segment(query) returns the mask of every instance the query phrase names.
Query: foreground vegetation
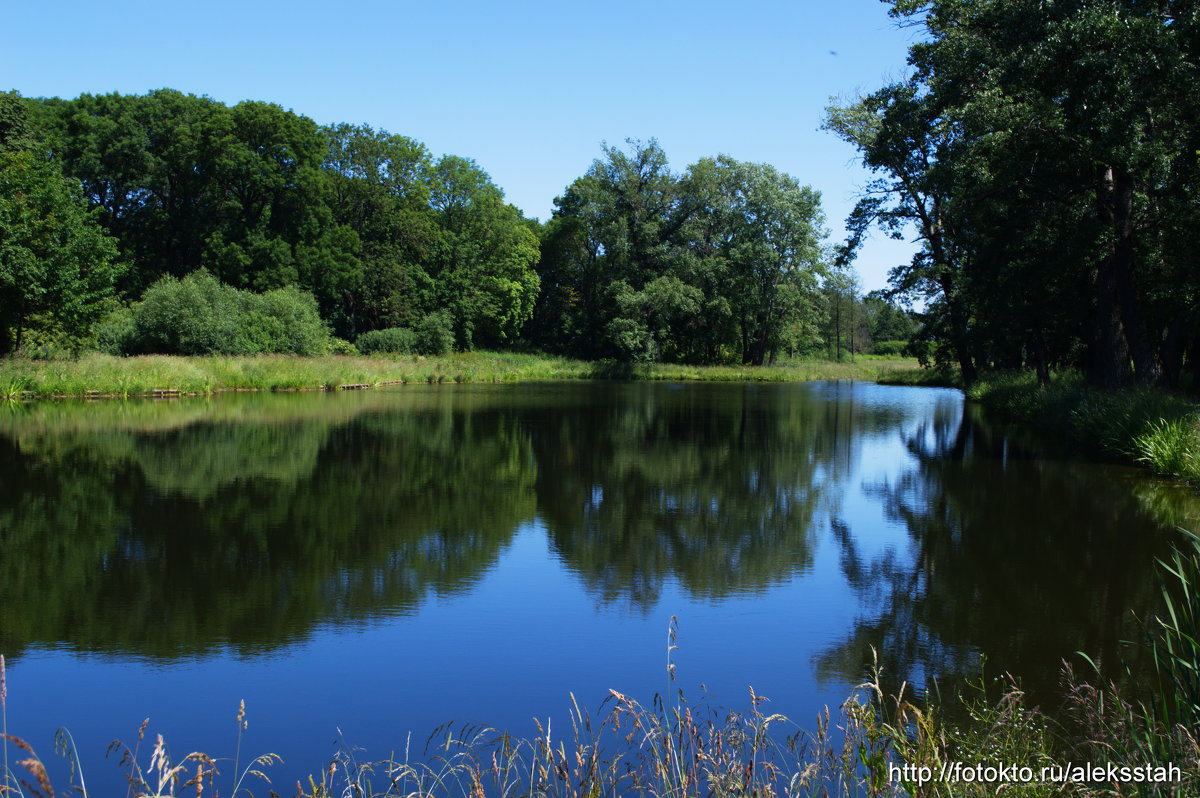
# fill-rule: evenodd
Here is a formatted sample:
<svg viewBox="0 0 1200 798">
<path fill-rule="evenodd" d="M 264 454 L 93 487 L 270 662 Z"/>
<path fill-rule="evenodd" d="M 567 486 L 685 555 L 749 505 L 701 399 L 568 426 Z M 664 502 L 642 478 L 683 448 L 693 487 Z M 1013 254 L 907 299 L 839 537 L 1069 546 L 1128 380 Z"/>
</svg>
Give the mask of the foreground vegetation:
<svg viewBox="0 0 1200 798">
<path fill-rule="evenodd" d="M 599 379 L 750 381 L 784 382 L 829 379 L 876 379 L 882 375 L 918 369 L 915 361 L 901 358 L 861 357 L 852 363 L 801 359 L 772 366 L 697 366 L 666 364 L 593 363 L 551 356 L 529 354 L 472 352 L 431 357 L 415 356 L 346 356 L 302 357 L 279 355 L 228 357 L 145 356 L 124 358 L 92 353 L 75 359 L 45 360 L 14 358 L 0 360 L 0 397 L 15 398 L 38 396 L 122 396 L 159 395 L 163 393 L 202 394 L 242 390 L 330 390 L 406 383 L 497 382 Z"/>
<path fill-rule="evenodd" d="M 433 732 L 422 750 L 408 741 L 401 756 L 378 762 L 364 761 L 357 750 L 343 746 L 331 762 L 294 789 L 300 798 L 342 796 L 611 796 L 631 794 L 661 796 L 976 796 L 1001 794 L 1023 796 L 1195 796 L 1200 790 L 1200 643 L 1193 637 L 1200 611 L 1200 538 L 1188 535 L 1162 567 L 1163 601 L 1157 616 L 1145 620 L 1145 646 L 1152 652 L 1155 669 L 1144 695 L 1134 686 L 1091 685 L 1065 667 L 1063 707 L 1054 716 L 1030 705 L 1016 680 L 980 678 L 961 702 L 966 710 L 955 719 L 929 694 L 923 700 L 901 687 L 898 695 L 885 695 L 879 669 L 846 701 L 836 719 L 827 711 L 811 730 L 802 730 L 782 714 L 768 712 L 751 687 L 748 710 L 728 713 L 703 705 L 692 707 L 680 690 L 647 706 L 613 689 L 596 716 L 584 712 L 572 697 L 569 732 L 556 738 L 547 724 L 534 739 L 519 739 L 492 729 L 446 727 Z M 227 784 L 235 797 L 250 783 L 269 778 L 279 757 L 265 753 L 243 766 L 239 760 L 246 724 L 243 704 L 237 715 L 237 752 L 230 767 L 201 752 L 173 760 L 160 734 L 145 764 L 142 728 L 133 747 L 116 744 L 134 796 L 219 794 Z M 50 796 L 54 794 L 46 766 L 24 740 L 7 736 L 0 794 Z M 55 746 L 70 760 L 72 789 L 89 796 L 70 734 L 60 731 Z M 1103 776 L 1062 775 L 1067 763 L 1089 763 L 1106 768 Z M 668 641 L 668 675 L 675 680 L 676 627 L 673 619 Z M 1012 767 L 1005 777 L 974 769 Z M 9 741 L 25 758 L 9 762 Z M 954 777 L 954 762 L 973 770 Z"/>
</svg>

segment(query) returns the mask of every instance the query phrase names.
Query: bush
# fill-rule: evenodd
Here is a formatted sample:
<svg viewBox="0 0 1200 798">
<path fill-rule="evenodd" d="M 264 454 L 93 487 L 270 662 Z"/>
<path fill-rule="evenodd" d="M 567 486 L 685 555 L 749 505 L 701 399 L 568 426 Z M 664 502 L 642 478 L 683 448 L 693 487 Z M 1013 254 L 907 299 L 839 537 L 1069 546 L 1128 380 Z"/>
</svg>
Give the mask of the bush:
<svg viewBox="0 0 1200 798">
<path fill-rule="evenodd" d="M 311 295 L 292 286 L 258 294 L 223 284 L 203 269 L 180 280 L 168 277 L 152 285 L 132 311 L 132 334 L 122 348 L 123 354 L 150 353 L 190 355 L 284 353 L 312 356 L 323 354 L 328 346 L 329 334 Z M 110 340 L 122 333 L 118 327 L 108 334 Z"/>
<path fill-rule="evenodd" d="M 360 350 L 352 343 L 344 339 L 335 337 L 330 337 L 328 347 L 328 354 L 335 355 L 347 355 L 352 356 L 360 354 Z"/>
<path fill-rule="evenodd" d="M 112 312 L 98 323 L 93 329 L 95 340 L 95 348 L 102 353 L 118 356 L 131 351 L 135 338 L 135 326 L 133 312 L 128 308 L 121 308 Z"/>
<path fill-rule="evenodd" d="M 241 328 L 251 352 L 288 353 L 307 356 L 324 355 L 328 348 L 330 335 L 318 312 L 317 304 L 312 295 L 293 286 L 288 286 L 260 294 L 249 292 L 238 292 L 243 303 Z"/>
<path fill-rule="evenodd" d="M 417 349 L 417 335 L 413 330 L 406 328 L 387 328 L 366 332 L 358 337 L 356 342 L 357 350 L 363 354 L 382 353 L 412 354 Z"/>
<path fill-rule="evenodd" d="M 416 352 L 425 355 L 445 355 L 453 349 L 455 339 L 450 315 L 444 311 L 439 311 L 428 315 L 416 325 L 415 331 L 416 337 Z"/>
<path fill-rule="evenodd" d="M 887 355 L 896 356 L 905 354 L 909 346 L 909 342 L 901 340 L 875 342 L 872 348 L 872 353 L 878 355 Z"/>
<path fill-rule="evenodd" d="M 222 352 L 246 353 L 237 349 L 238 341 L 237 317 L 239 313 L 235 290 L 222 284 L 205 270 L 179 280 L 167 277 L 147 288 L 141 303 L 134 307 L 134 334 L 129 353 L 210 354 Z"/>
</svg>

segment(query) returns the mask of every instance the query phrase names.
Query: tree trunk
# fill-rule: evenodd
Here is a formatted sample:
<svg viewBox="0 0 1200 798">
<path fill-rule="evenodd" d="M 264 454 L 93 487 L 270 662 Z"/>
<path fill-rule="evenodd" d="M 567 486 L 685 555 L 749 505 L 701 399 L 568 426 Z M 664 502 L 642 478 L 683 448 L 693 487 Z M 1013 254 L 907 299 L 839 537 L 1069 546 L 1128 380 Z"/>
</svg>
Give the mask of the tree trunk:
<svg viewBox="0 0 1200 798">
<path fill-rule="evenodd" d="M 13 343 L 10 326 L 10 320 L 7 314 L 0 312 L 0 356 L 9 354 L 13 349 Z"/>
<path fill-rule="evenodd" d="M 1113 249 L 1113 258 L 1119 310 L 1128 348 L 1134 364 L 1135 377 L 1139 383 L 1151 385 L 1162 381 L 1162 369 L 1147 331 L 1136 286 L 1134 262 L 1133 211 L 1133 179 L 1124 169 L 1112 169 L 1113 189 L 1113 223 L 1116 240 Z"/>
<path fill-rule="evenodd" d="M 1128 382 L 1128 356 L 1117 296 L 1116 255 L 1114 246 L 1109 253 L 1096 264 L 1090 275 L 1091 290 L 1095 301 L 1089 339 L 1088 382 L 1096 387 L 1117 388 Z M 1113 169 L 1107 166 L 1102 173 L 1097 195 L 1097 212 L 1102 224 L 1109 227 L 1115 227 L 1116 190 Z"/>
<path fill-rule="evenodd" d="M 1034 333 L 1031 344 L 1031 354 L 1039 385 L 1043 387 L 1048 387 L 1050 383 L 1050 379 L 1043 335 L 1042 331 L 1039 327 Z"/>
<path fill-rule="evenodd" d="M 1166 388 L 1175 389 L 1180 388 L 1184 362 L 1184 355 L 1190 341 L 1194 339 L 1198 313 L 1195 308 L 1186 308 L 1175 315 L 1169 326 L 1163 343 L 1161 360 L 1163 369 L 1162 383 Z"/>
<path fill-rule="evenodd" d="M 1190 376 L 1190 389 L 1193 394 L 1200 395 L 1200 335 L 1194 335 L 1187 353 L 1182 372 Z M 1184 382 L 1181 375 L 1181 383 Z"/>
<path fill-rule="evenodd" d="M 953 280 L 948 270 L 945 270 L 939 280 L 946 302 L 950 319 L 952 344 L 961 370 L 964 385 L 972 385 L 978 378 L 978 372 L 970 350 L 966 317 L 959 299 L 955 294 Z"/>
</svg>

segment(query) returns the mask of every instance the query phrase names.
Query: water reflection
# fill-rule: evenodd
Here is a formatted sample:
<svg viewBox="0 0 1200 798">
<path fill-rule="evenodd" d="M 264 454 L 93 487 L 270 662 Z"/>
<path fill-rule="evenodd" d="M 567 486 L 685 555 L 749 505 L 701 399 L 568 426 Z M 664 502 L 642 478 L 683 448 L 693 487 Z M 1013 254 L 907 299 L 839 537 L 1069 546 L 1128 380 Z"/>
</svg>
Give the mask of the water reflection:
<svg viewBox="0 0 1200 798">
<path fill-rule="evenodd" d="M 854 531 L 835 519 L 833 529 L 847 583 L 873 611 L 857 622 L 847 640 L 818 656 L 818 669 L 829 678 L 854 679 L 872 660 L 874 647 L 894 690 L 901 679 L 952 684 L 958 677 L 977 675 L 980 656 L 992 662 L 993 669 L 1018 673 L 1037 698 L 1049 698 L 1065 659 L 1080 651 L 1113 664 L 1138 656 L 1121 642 L 1139 637 L 1133 614 L 1146 617 L 1155 602 L 1154 563 L 1170 542 L 1159 523 L 1197 505 L 1191 491 L 1151 480 L 1134 469 L 1077 461 L 1021 444 L 1009 431 L 988 425 L 969 405 L 953 416 L 942 414 L 921 423 L 904 441 L 912 459 L 892 478 L 865 487 L 882 505 L 888 518 L 902 526 L 909 538 L 908 557 L 861 555 Z M 1147 495 L 1158 498 L 1159 512 L 1147 506 Z"/>
<path fill-rule="evenodd" d="M 0 415 L 0 649 L 11 656 L 37 643 L 113 655 L 171 659 L 231 648 L 241 656 L 281 649 L 325 626 L 364 624 L 389 616 L 419 613 L 430 596 L 451 596 L 473 588 L 499 562 L 520 528 L 544 528 L 550 551 L 597 605 L 649 614 L 676 587 L 691 600 L 727 605 L 759 599 L 798 581 L 820 579 L 831 603 L 859 608 L 857 618 L 826 641 L 797 640 L 795 655 L 827 678 L 856 684 L 876 647 L 889 674 L 920 681 L 974 672 L 981 653 L 1039 685 L 1055 684 L 1061 657 L 1079 649 L 1115 661 L 1121 640 L 1130 636 L 1129 610 L 1145 610 L 1153 598 L 1153 560 L 1163 549 L 1162 529 L 1196 508 L 1195 497 L 1119 468 L 1073 462 L 1032 450 L 975 417 L 955 393 L 832 382 L 805 386 L 716 385 L 432 386 L 347 396 L 257 396 L 161 403 L 45 403 Z"/>
<path fill-rule="evenodd" d="M 654 607 L 667 580 L 675 579 L 691 595 L 712 600 L 762 592 L 812 568 L 819 506 L 836 498 L 839 481 L 849 473 L 862 440 L 895 424 L 900 415 L 895 407 L 863 405 L 842 394 L 836 384 L 824 391 L 782 391 L 755 385 L 713 386 L 610 392 L 602 401 L 555 414 L 536 427 L 535 448 L 539 465 L 538 499 L 557 553 L 601 601 L 624 601 L 644 611 Z"/>
<path fill-rule="evenodd" d="M 427 594 L 447 595 L 467 588 L 496 560 L 518 524 L 534 515 L 534 468 L 527 438 L 501 413 L 455 413 L 451 402 L 406 412 L 380 414 L 367 405 L 354 417 L 299 421 L 286 415 L 255 418 L 253 423 L 195 423 L 166 430 L 75 428 L 50 447 L 39 430 L 25 452 L 20 435 L 0 438 L 0 527 L 5 555 L 0 561 L 0 603 L 7 608 L 0 623 L 0 646 L 13 653 L 34 642 L 65 644 L 83 650 L 157 657 L 192 655 L 226 644 L 245 654 L 279 647 L 306 635 L 317 623 L 359 623 L 380 615 L 413 612 Z"/>
</svg>

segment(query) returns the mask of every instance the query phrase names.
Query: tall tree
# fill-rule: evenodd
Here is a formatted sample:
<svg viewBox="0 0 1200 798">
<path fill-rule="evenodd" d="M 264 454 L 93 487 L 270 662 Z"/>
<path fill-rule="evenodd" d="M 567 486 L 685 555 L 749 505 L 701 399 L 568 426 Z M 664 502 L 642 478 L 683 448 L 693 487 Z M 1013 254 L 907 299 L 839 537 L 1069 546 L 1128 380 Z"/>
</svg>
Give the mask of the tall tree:
<svg viewBox="0 0 1200 798">
<path fill-rule="evenodd" d="M 851 236 L 842 250 L 841 261 L 846 266 L 872 226 L 876 224 L 895 237 L 903 237 L 907 229 L 914 229 L 921 246 L 911 263 L 894 270 L 891 278 L 898 291 L 919 294 L 930 300 L 937 299 L 944 310 L 955 357 L 967 384 L 978 378 L 969 332 L 969 310 L 964 294 L 964 264 L 953 226 L 953 197 L 942 167 L 956 135 L 954 123 L 940 114 L 916 81 L 888 86 L 856 102 L 828 108 L 825 127 L 860 149 L 865 165 L 879 176 L 869 181 L 865 193 L 846 222 Z"/>
<path fill-rule="evenodd" d="M 91 323 L 106 310 L 114 292 L 114 282 L 121 272 L 115 241 L 105 234 L 82 198 L 78 183 L 62 175 L 56 164 L 30 151 L 0 152 L 0 356 L 20 347 L 30 331 L 49 337 L 78 339 L 86 334 Z"/>
<path fill-rule="evenodd" d="M 819 240 L 823 233 L 819 194 L 768 165 L 744 163 L 725 156 L 702 159 L 681 175 L 673 174 L 658 143 L 630 141 L 627 151 L 605 146 L 604 155 L 556 201 L 557 209 L 543 236 L 541 270 L 547 291 L 540 304 L 537 328 L 544 335 L 556 332 L 567 340 L 566 350 L 589 357 L 714 362 L 731 359 L 761 365 L 782 347 L 793 348 L 804 322 L 816 313 L 816 287 L 824 266 Z"/>
<path fill-rule="evenodd" d="M 454 156 L 444 156 L 432 167 L 430 200 L 442 227 L 445 241 L 434 265 L 438 305 L 451 311 L 459 346 L 467 350 L 477 345 L 493 346 L 512 342 L 532 315 L 540 281 L 533 267 L 538 257 L 538 237 L 515 207 L 504 202 L 503 194 L 486 173 L 471 160 Z"/>
<path fill-rule="evenodd" d="M 1130 382 L 1178 384 L 1186 370 L 1195 370 L 1197 284 L 1194 242 L 1181 232 L 1197 215 L 1197 95 L 1197 10 L 1192 3 L 1089 0 L 1048 3 L 1032 0 L 892 0 L 892 14 L 904 23 L 922 26 L 926 33 L 911 49 L 912 78 L 831 113 L 829 127 L 858 146 L 867 164 L 880 171 L 882 195 L 861 204 L 856 219 L 912 222 L 924 245 L 914 265 L 953 277 L 937 296 L 944 328 L 968 379 L 976 361 L 995 366 L 1030 365 L 1046 380 L 1052 363 L 1083 366 L 1093 384 L 1115 386 Z M 911 267 L 897 273 L 896 287 L 902 289 L 921 271 Z M 940 206 L 912 207 L 917 192 L 940 202 Z M 915 213 L 888 215 L 906 203 Z"/>
</svg>

